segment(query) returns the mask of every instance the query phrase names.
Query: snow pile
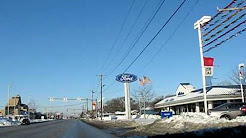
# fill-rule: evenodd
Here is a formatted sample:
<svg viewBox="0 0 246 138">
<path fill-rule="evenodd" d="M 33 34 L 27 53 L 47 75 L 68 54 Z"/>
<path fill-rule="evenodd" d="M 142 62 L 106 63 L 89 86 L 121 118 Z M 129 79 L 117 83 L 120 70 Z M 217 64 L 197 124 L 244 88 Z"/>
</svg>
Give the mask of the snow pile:
<svg viewBox="0 0 246 138">
<path fill-rule="evenodd" d="M 188 123 L 192 123 L 201 124 L 199 123 L 207 124 L 214 123 L 222 119 L 217 119 L 219 118 L 209 116 L 204 113 L 197 113 L 190 112 L 186 113 L 182 113 L 181 115 L 175 115 L 167 119 L 164 119 L 163 122 L 168 123 L 174 122 L 177 123 L 182 123 L 186 122 Z"/>
<path fill-rule="evenodd" d="M 161 116 L 159 115 L 146 114 L 145 117 L 148 119 L 161 119 Z M 144 118 L 144 114 L 143 116 L 142 114 L 140 118 Z"/>
<path fill-rule="evenodd" d="M 214 131 L 214 130 L 222 128 L 233 127 L 242 125 L 246 125 L 246 116 L 236 117 L 238 118 L 230 120 L 215 118 L 217 117 L 212 117 L 203 113 L 183 113 L 180 115 L 175 115 L 169 118 L 160 119 L 156 119 L 156 120 L 151 122 L 151 120 L 145 119 L 141 120 L 142 118 L 134 120 L 140 125 L 136 128 L 136 129 L 130 132 L 128 132 L 128 134 L 135 133 L 133 134 L 150 135 L 161 135 L 169 133 L 169 134 L 178 133 L 188 132 L 206 130 L 210 129 L 208 130 Z"/>
</svg>

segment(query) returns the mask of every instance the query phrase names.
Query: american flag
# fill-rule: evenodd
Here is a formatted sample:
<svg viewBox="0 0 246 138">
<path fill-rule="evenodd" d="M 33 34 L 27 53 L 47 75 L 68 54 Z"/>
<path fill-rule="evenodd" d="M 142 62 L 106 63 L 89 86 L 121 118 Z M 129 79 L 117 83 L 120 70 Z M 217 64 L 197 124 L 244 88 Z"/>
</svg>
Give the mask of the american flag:
<svg viewBox="0 0 246 138">
<path fill-rule="evenodd" d="M 151 83 L 151 79 L 150 81 L 149 77 L 143 76 L 144 83 Z"/>
<path fill-rule="evenodd" d="M 146 83 L 150 84 L 151 83 L 151 79 L 150 81 L 149 77 L 143 76 L 142 80 L 140 77 L 139 79 L 139 83 L 141 86 L 145 86 Z"/>
</svg>

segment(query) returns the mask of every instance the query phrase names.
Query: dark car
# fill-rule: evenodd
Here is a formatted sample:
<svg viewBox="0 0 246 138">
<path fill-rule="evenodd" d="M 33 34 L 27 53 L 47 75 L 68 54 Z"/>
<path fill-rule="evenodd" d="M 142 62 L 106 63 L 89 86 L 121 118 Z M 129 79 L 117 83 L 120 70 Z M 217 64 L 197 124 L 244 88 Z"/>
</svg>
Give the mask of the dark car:
<svg viewBox="0 0 246 138">
<path fill-rule="evenodd" d="M 246 115 L 246 103 L 238 102 L 234 102 L 230 103 L 226 103 L 214 108 L 209 110 L 208 112 L 210 116 L 214 116 L 220 118 L 224 118 L 229 120 L 238 117 L 236 116 L 241 116 Z"/>
<path fill-rule="evenodd" d="M 30 120 L 25 118 L 25 120 L 24 118 L 21 122 L 22 125 L 30 125 Z"/>
</svg>

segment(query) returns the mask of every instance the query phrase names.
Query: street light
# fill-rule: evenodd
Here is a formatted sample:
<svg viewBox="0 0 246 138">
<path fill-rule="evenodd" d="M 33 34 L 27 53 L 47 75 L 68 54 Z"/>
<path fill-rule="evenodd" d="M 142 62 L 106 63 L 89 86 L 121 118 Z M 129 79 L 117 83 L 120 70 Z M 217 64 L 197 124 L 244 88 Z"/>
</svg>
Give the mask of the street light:
<svg viewBox="0 0 246 138">
<path fill-rule="evenodd" d="M 9 83 L 8 88 L 8 116 L 9 114 L 9 99 L 10 87 L 12 87 Z"/>
<path fill-rule="evenodd" d="M 243 78 L 243 74 L 244 76 L 242 68 L 244 67 L 244 63 L 240 63 L 238 66 L 239 70 L 239 75 L 240 83 L 241 91 L 242 101 L 244 104 L 244 95 L 242 82 Z"/>
<path fill-rule="evenodd" d="M 194 24 L 194 29 L 198 29 L 199 44 L 200 50 L 201 63 L 202 73 L 203 90 L 204 100 L 204 104 L 205 114 L 207 114 L 207 106 L 206 91 L 206 87 L 205 72 L 204 66 L 203 51 L 202 35 L 201 29 L 202 27 L 205 23 L 210 21 L 211 20 L 211 16 L 204 16 Z"/>
</svg>

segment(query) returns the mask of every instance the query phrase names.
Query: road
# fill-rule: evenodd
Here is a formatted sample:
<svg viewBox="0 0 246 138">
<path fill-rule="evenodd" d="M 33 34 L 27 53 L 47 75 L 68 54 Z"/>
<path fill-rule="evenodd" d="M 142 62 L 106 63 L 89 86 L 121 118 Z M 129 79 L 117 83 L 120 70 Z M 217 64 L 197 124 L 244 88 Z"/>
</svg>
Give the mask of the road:
<svg viewBox="0 0 246 138">
<path fill-rule="evenodd" d="M 113 138 L 117 137 L 113 135 L 96 128 L 85 123 L 77 120 L 56 120 L 58 121 L 53 121 L 28 125 L 19 126 L 5 127 L 0 128 L 0 138 L 26 138 L 30 137 L 37 138 L 98 138 L 96 137 L 105 138 Z"/>
</svg>

